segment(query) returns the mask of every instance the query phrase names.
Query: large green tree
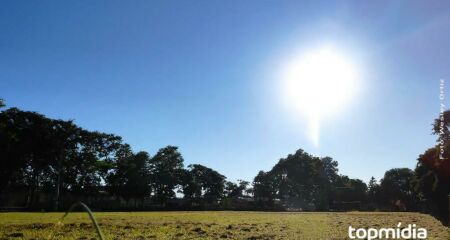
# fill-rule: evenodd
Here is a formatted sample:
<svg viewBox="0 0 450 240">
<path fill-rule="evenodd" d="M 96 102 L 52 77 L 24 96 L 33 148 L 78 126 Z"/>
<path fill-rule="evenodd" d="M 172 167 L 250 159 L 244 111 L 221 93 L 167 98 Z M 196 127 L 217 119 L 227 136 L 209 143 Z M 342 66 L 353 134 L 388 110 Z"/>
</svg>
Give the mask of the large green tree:
<svg viewBox="0 0 450 240">
<path fill-rule="evenodd" d="M 274 179 L 272 176 L 270 172 L 259 171 L 257 175 L 255 177 L 252 184 L 253 184 L 253 192 L 255 200 L 261 205 L 273 205 L 278 189 L 278 187 L 275 181 L 272 180 Z"/>
<path fill-rule="evenodd" d="M 2 190 L 22 184 L 28 187 L 28 199 L 27 204 L 30 205 L 34 203 L 35 198 L 35 194 L 38 189 L 50 191 L 52 189 L 54 172 L 56 164 L 56 160 L 59 157 L 58 150 L 54 148 L 55 142 L 54 140 L 55 132 L 53 121 L 40 114 L 34 112 L 22 111 L 16 108 L 11 108 L 1 112 L 0 119 L 0 142 L 2 142 L 0 149 L 2 172 L 2 182 L 1 186 Z"/>
<path fill-rule="evenodd" d="M 137 198 L 140 199 L 150 196 L 151 189 L 150 186 L 150 157 L 148 153 L 143 151 L 134 154 L 128 144 L 125 144 L 118 154 L 116 162 L 114 164 L 113 171 L 108 178 L 108 183 L 112 193 L 125 199 Z"/>
<path fill-rule="evenodd" d="M 278 163 L 268 172 L 259 172 L 253 182 L 253 189 L 255 197 L 258 201 L 264 201 L 273 202 L 274 199 L 281 199 L 287 207 L 303 208 L 328 209 L 331 201 L 333 187 L 338 178 L 337 170 L 337 162 L 329 157 L 321 158 L 315 157 L 307 153 L 300 149 L 294 154 L 289 154 L 286 158 L 280 159 Z"/>
<path fill-rule="evenodd" d="M 26 188 L 28 195 L 27 205 L 31 207 L 35 206 L 37 193 L 42 192 L 53 196 L 53 209 L 58 209 L 61 193 L 71 192 L 76 194 L 87 195 L 95 194 L 104 183 L 114 161 L 114 152 L 121 143 L 121 138 L 114 135 L 87 131 L 77 126 L 72 121 L 54 120 L 35 112 L 23 111 L 16 108 L 11 108 L 0 112 L 0 158 L 2 166 L 0 170 L 0 190 L 4 195 L 12 190 L 17 191 Z"/>
<path fill-rule="evenodd" d="M 198 204 L 214 204 L 219 202 L 223 196 L 225 181 L 225 177 L 216 171 L 203 165 L 197 164 L 188 165 L 188 169 L 185 173 L 184 180 L 182 186 L 185 199 Z"/>
<path fill-rule="evenodd" d="M 339 175 L 336 181 L 333 186 L 332 200 L 333 202 L 332 207 L 338 209 L 345 210 L 358 209 L 362 208 L 366 201 L 367 191 L 367 186 L 362 180 L 349 178 L 348 176 L 343 175 Z"/>
<path fill-rule="evenodd" d="M 181 186 L 181 183 L 183 171 L 183 158 L 177 147 L 173 146 L 168 146 L 159 150 L 156 155 L 151 158 L 149 166 L 151 177 L 151 181 L 152 193 L 155 200 L 159 203 L 163 205 L 170 199 L 175 197 L 175 189 L 177 186 Z"/>
<path fill-rule="evenodd" d="M 382 199 L 385 205 L 389 207 L 398 207 L 398 204 L 404 204 L 406 209 L 412 210 L 416 209 L 417 202 L 413 186 L 414 173 L 411 169 L 405 168 L 397 168 L 386 171 L 386 172 L 380 184 L 381 187 Z"/>
<path fill-rule="evenodd" d="M 450 110 L 447 110 L 440 115 L 440 117 L 434 120 L 432 128 L 432 133 L 437 136 L 437 144 L 420 155 L 414 172 L 415 174 L 415 179 L 414 186 L 419 198 L 424 204 L 425 211 L 429 212 L 441 220 L 448 225 L 449 213 L 450 179 Z"/>
<path fill-rule="evenodd" d="M 248 194 L 249 190 L 248 187 L 250 183 L 247 181 L 242 180 L 238 180 L 238 184 L 228 181 L 225 184 L 225 196 L 231 198 L 242 197 L 247 194 Z"/>
</svg>

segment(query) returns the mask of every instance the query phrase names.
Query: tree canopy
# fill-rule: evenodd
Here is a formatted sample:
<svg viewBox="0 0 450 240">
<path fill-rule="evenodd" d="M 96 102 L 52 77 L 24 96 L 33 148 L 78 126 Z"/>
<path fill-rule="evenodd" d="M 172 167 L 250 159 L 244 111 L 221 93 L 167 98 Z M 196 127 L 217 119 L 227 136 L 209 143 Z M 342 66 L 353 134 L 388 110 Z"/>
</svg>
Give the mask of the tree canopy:
<svg viewBox="0 0 450 240">
<path fill-rule="evenodd" d="M 269 171 L 259 171 L 251 183 L 244 180 L 232 182 L 215 170 L 201 164 L 190 164 L 185 169 L 183 156 L 177 147 L 169 145 L 160 149 L 152 156 L 144 151 L 136 152 L 118 135 L 83 129 L 70 120 L 52 119 L 36 112 L 21 110 L 17 108 L 4 108 L 4 101 L 0 99 L 0 150 L 0 205 L 21 204 L 31 210 L 36 209 L 58 210 L 67 203 L 67 199 L 84 199 L 108 201 L 112 199 L 135 202 L 135 207 L 144 207 L 144 200 L 150 206 L 170 208 L 182 206 L 186 208 L 195 207 L 206 207 L 225 208 L 235 205 L 233 209 L 279 209 L 302 210 L 418 210 L 432 214 L 442 220 L 448 218 L 448 196 L 450 192 L 450 130 L 450 111 L 445 112 L 433 122 L 432 133 L 437 135 L 437 144 L 419 156 L 415 170 L 405 168 L 396 168 L 386 171 L 383 178 L 377 181 L 372 177 L 368 184 L 359 179 L 354 179 L 339 173 L 338 162 L 330 157 L 316 157 L 301 149 L 280 159 Z"/>
</svg>

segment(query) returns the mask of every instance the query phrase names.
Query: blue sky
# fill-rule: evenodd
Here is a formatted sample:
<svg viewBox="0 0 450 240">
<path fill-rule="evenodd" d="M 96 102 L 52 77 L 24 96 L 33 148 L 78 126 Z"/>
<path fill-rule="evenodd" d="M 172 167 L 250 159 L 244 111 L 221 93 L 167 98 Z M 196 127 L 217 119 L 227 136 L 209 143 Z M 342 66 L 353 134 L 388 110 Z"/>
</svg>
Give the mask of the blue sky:
<svg viewBox="0 0 450 240">
<path fill-rule="evenodd" d="M 432 120 L 439 115 L 439 78 L 450 80 L 450 3 L 446 1 L 378 1 L 374 2 L 346 1 L 153 1 L 1 1 L 0 9 L 0 95 L 8 105 L 39 112 L 54 118 L 71 119 L 84 128 L 118 134 L 137 151 L 144 150 L 152 154 L 168 144 L 179 146 L 187 164 L 200 163 L 217 170 L 232 180 L 241 179 L 252 180 L 259 170 L 269 170 L 278 160 L 299 148 L 320 156 L 329 155 L 340 163 L 340 173 L 367 180 L 372 176 L 380 179 L 386 170 L 395 167 L 414 167 L 419 154 L 434 144 L 435 137 L 430 135 Z M 322 122 L 319 147 L 314 146 L 305 134 L 306 121 L 294 115 L 282 102 L 278 88 L 282 66 L 300 49 L 307 49 L 323 42 L 330 43 L 352 58 L 362 73 L 360 93 L 345 109 Z"/>
</svg>

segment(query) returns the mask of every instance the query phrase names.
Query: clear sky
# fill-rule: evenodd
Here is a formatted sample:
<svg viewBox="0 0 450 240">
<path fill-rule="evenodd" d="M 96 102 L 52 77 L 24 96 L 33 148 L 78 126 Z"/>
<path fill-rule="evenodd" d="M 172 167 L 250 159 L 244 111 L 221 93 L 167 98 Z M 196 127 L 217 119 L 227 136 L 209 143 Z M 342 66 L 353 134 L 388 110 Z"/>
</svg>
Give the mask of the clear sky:
<svg viewBox="0 0 450 240">
<path fill-rule="evenodd" d="M 367 181 L 372 175 L 379 179 L 386 170 L 395 167 L 414 167 L 419 154 L 434 144 L 435 137 L 431 135 L 431 121 L 439 115 L 439 79 L 443 78 L 450 82 L 450 1 L 444 1 L 322 1 L 107 1 L 0 1 L 0 95 L 8 105 L 39 112 L 53 118 L 72 119 L 83 128 L 118 134 L 137 151 L 144 150 L 152 154 L 168 144 L 179 146 L 186 164 L 200 163 L 219 171 L 231 180 L 241 179 L 252 180 L 259 170 L 268 170 L 281 158 L 299 148 L 320 156 L 328 155 L 339 161 L 341 173 Z M 297 52 L 317 46 L 322 43 L 330 44 L 351 59 L 360 74 L 360 89 L 354 100 L 338 113 L 321 121 L 319 146 L 312 144 L 306 133 L 307 122 L 281 100 L 283 93 L 279 89 L 283 67 Z"/>
</svg>

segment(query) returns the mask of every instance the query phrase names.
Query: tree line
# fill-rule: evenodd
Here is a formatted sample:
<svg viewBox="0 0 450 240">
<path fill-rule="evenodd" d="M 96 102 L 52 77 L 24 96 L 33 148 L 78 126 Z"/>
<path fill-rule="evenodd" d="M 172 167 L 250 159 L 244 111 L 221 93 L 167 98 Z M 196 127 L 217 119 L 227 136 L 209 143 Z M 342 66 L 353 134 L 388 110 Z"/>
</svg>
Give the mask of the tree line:
<svg viewBox="0 0 450 240">
<path fill-rule="evenodd" d="M 340 174 L 338 170 L 338 162 L 329 157 L 318 157 L 311 155 L 300 149 L 284 158 L 280 159 L 270 171 L 260 171 L 251 182 L 240 180 L 236 182 L 227 181 L 226 177 L 215 170 L 199 164 L 184 165 L 184 159 L 176 146 L 167 146 L 160 149 L 152 156 L 146 151 L 136 152 L 117 135 L 95 131 L 89 131 L 78 126 L 74 122 L 49 118 L 39 113 L 12 108 L 7 108 L 1 99 L 0 126 L 0 207 L 22 206 L 27 209 L 63 210 L 69 203 L 67 199 L 97 199 L 98 209 L 106 206 L 106 202 L 121 200 L 126 202 L 134 200 L 135 205 L 133 209 L 220 209 L 253 210 L 311 210 L 320 211 L 363 210 L 379 210 L 422 211 L 431 214 L 448 224 L 450 184 L 450 163 L 448 159 L 450 150 L 450 133 L 449 128 L 450 111 L 446 111 L 442 118 L 434 120 L 432 132 L 438 136 L 437 145 L 427 150 L 417 158 L 416 169 L 400 168 L 388 170 L 379 182 L 372 177 L 369 183 Z"/>
</svg>

